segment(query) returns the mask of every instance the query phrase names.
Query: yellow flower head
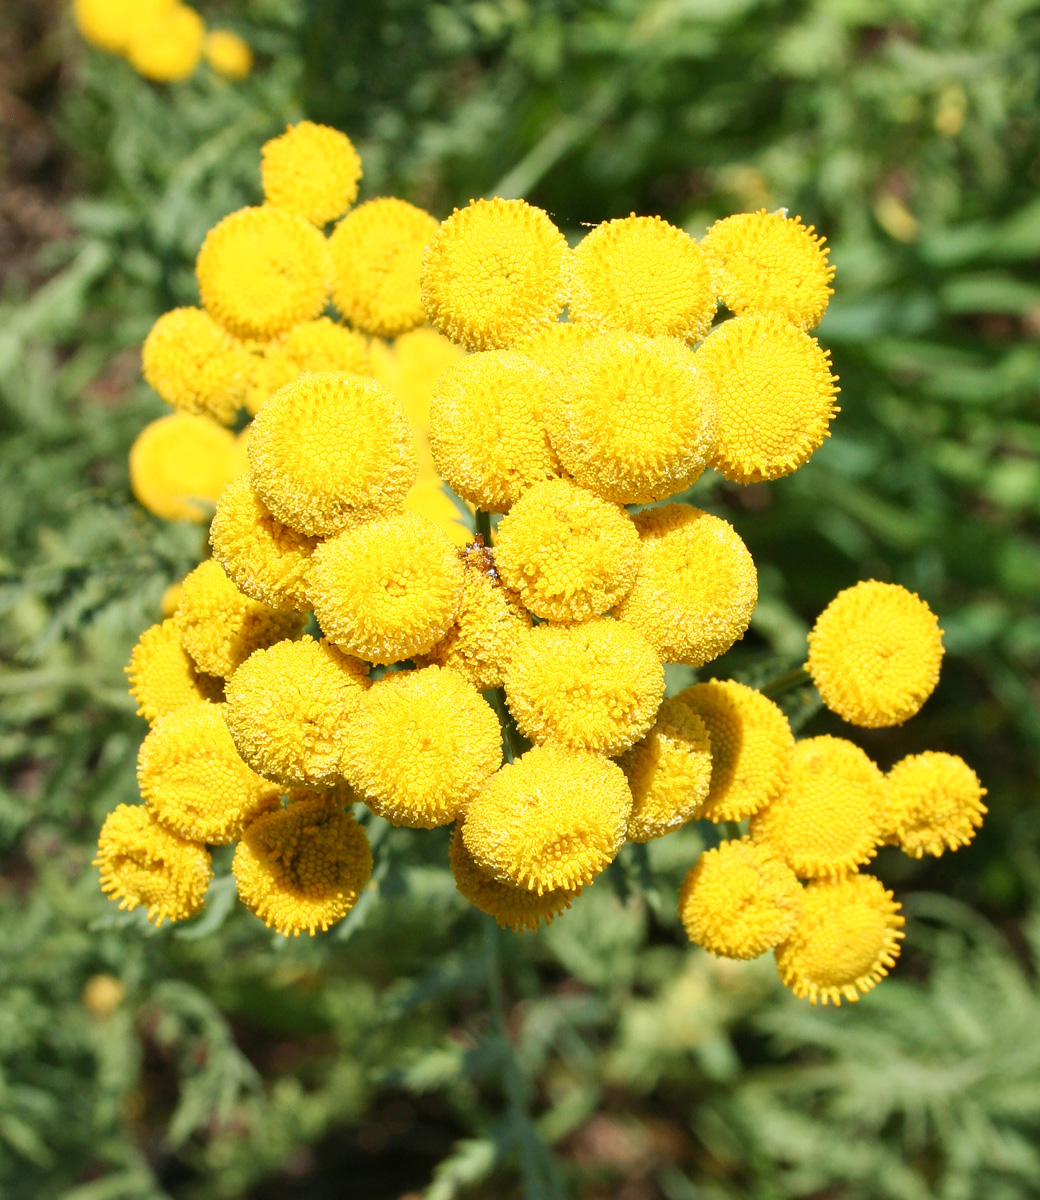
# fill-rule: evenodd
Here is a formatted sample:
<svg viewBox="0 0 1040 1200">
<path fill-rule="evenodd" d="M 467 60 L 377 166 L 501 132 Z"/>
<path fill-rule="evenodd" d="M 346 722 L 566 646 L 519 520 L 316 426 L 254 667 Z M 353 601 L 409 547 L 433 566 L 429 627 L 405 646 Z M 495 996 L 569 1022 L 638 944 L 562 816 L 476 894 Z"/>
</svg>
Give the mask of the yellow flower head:
<svg viewBox="0 0 1040 1200">
<path fill-rule="evenodd" d="M 208 518 L 207 506 L 215 504 L 227 483 L 247 467 L 244 449 L 232 433 L 205 417 L 176 413 L 151 422 L 142 429 L 132 445 L 129 456 L 130 483 L 135 497 L 144 508 L 163 519 L 201 523 Z"/>
<path fill-rule="evenodd" d="M 944 652 L 937 618 L 925 602 L 902 586 L 874 581 L 864 581 L 840 592 L 821 614 L 809 636 L 808 670 L 826 706 L 851 724 L 872 728 L 899 725 L 917 713 L 936 687 Z"/>
<path fill-rule="evenodd" d="M 271 205 L 243 208 L 222 219 L 206 236 L 195 265 L 203 307 L 228 330 L 239 337 L 270 339 L 299 323 L 319 317 L 326 304 L 331 268 L 326 242 L 321 232 L 299 215 Z"/>
<path fill-rule="evenodd" d="M 464 844 L 478 868 L 500 883 L 543 894 L 560 889 L 574 890 L 589 883 L 612 861 L 623 843 L 632 800 L 623 772 L 617 765 L 600 756 L 555 745 L 535 746 L 513 763 L 504 765 L 488 782 L 468 806 L 462 830 Z"/>
<path fill-rule="evenodd" d="M 446 534 L 429 520 L 408 512 L 365 523 L 321 544 L 315 552 L 309 586 L 314 613 L 325 635 L 344 651 L 378 664 L 398 662 L 429 651 L 448 631 L 456 617 L 463 584 L 463 569 L 457 553 Z"/>
<path fill-rule="evenodd" d="M 285 133 L 266 142 L 262 148 L 261 179 L 266 202 L 320 226 L 342 215 L 356 198 L 362 172 L 361 161 L 351 141 L 345 134 L 331 127 L 304 120 L 288 127 Z"/>
<path fill-rule="evenodd" d="M 536 930 L 543 920 L 547 925 L 570 906 L 581 893 L 582 887 L 573 889 L 559 888 L 541 893 L 499 882 L 479 867 L 465 845 L 460 821 L 455 828 L 450 853 L 451 866 L 458 891 L 473 905 L 482 912 L 495 918 L 500 926 L 518 933 Z"/>
<path fill-rule="evenodd" d="M 809 883 L 802 893 L 802 911 L 793 935 L 774 951 L 782 982 L 798 996 L 816 1003 L 840 1005 L 842 998 L 853 1002 L 880 982 L 898 957 L 904 922 L 899 905 L 878 879 L 870 875 L 852 874 L 839 879 Z"/>
<path fill-rule="evenodd" d="M 452 544 L 460 549 L 468 544 L 473 536 L 471 526 L 464 522 L 456 504 L 444 489 L 436 475 L 419 479 L 410 490 L 404 500 L 404 509 L 433 522 L 447 535 Z"/>
<path fill-rule="evenodd" d="M 751 817 L 752 838 L 777 850 L 800 877 L 810 879 L 837 878 L 873 859 L 882 838 L 887 804 L 886 781 L 881 771 L 860 748 L 844 739 L 824 735 L 797 742 L 791 775 L 781 795 Z"/>
<path fill-rule="evenodd" d="M 136 21 L 126 47 L 126 54 L 130 63 L 139 74 L 153 81 L 163 83 L 176 82 L 186 79 L 194 72 L 202 57 L 205 27 L 202 17 L 193 9 L 178 3 L 163 8 L 145 19 Z"/>
<path fill-rule="evenodd" d="M 792 871 L 774 850 L 745 838 L 725 842 L 701 855 L 684 880 L 679 897 L 679 914 L 690 940 L 716 955 L 738 959 L 752 959 L 775 947 L 794 933 L 801 912 L 803 889 Z"/>
<path fill-rule="evenodd" d="M 253 54 L 248 42 L 230 30 L 214 30 L 207 33 L 203 47 L 204 57 L 213 71 L 224 78 L 233 81 L 241 81 L 248 77 L 253 67 Z"/>
<path fill-rule="evenodd" d="M 576 349 L 580 346 L 598 336 L 601 331 L 596 325 L 588 322 L 557 321 L 516 346 L 516 350 L 553 370 L 566 370 Z"/>
<path fill-rule="evenodd" d="M 625 773 L 633 796 L 633 807 L 627 830 L 628 840 L 643 843 L 676 830 L 697 814 L 708 794 L 712 768 L 711 749 L 708 731 L 702 719 L 679 697 L 663 700 L 649 732 L 618 759 L 618 764 Z"/>
<path fill-rule="evenodd" d="M 724 653 L 745 634 L 757 602 L 757 573 L 753 559 L 738 534 L 727 521 L 684 504 L 672 504 L 638 513 L 633 520 L 639 533 L 641 552 L 635 583 L 614 610 L 615 617 L 639 630 L 663 661 L 700 666 Z"/>
<path fill-rule="evenodd" d="M 347 726 L 357 712 L 369 683 L 368 666 L 337 651 L 325 641 L 318 642 L 308 636 L 299 641 L 284 641 L 252 653 L 227 683 L 224 717 L 239 755 L 257 773 L 286 787 L 326 788 L 341 778 L 344 742 Z"/>
<path fill-rule="evenodd" d="M 691 341 L 703 337 L 711 326 L 716 306 L 709 263 L 701 249 L 687 233 L 658 217 L 630 217 L 603 222 L 584 237 L 571 258 L 570 316 L 573 321 L 587 321 L 604 328 L 621 329 L 654 337 L 663 335 Z"/>
<path fill-rule="evenodd" d="M 791 774 L 794 757 L 794 739 L 787 719 L 777 705 L 755 690 L 737 682 L 712 680 L 687 689 L 678 696 L 701 717 L 708 729 L 711 744 L 712 766 L 708 796 L 697 817 L 714 821 L 739 821 L 757 812 L 780 795 Z"/>
<path fill-rule="evenodd" d="M 432 666 L 419 670 L 399 672 L 385 676 L 367 693 L 346 733 L 345 775 L 360 797 L 375 813 L 394 824 L 418 829 L 450 824 L 502 762 L 502 734 L 495 711 L 464 678 L 455 672 Z"/>
<path fill-rule="evenodd" d="M 480 691 L 501 686 L 508 666 L 533 622 L 517 596 L 503 585 L 496 569 L 494 556 L 490 550 L 475 542 L 468 545 L 461 556 L 464 569 L 463 586 L 456 618 L 444 638 L 435 645 L 423 660 L 456 670 Z"/>
<path fill-rule="evenodd" d="M 664 692 L 664 671 L 648 643 L 633 628 L 603 617 L 577 625 L 536 625 L 516 650 L 505 677 L 505 698 L 521 732 L 534 742 L 559 742 L 566 746 L 616 756 L 640 739 L 651 727 Z"/>
<path fill-rule="evenodd" d="M 937 752 L 927 752 L 902 758 L 888 773 L 888 806 L 887 830 L 907 854 L 919 859 L 925 854 L 937 856 L 967 844 L 973 839 L 987 809 L 981 799 L 986 793 L 973 769 L 958 756 Z"/>
<path fill-rule="evenodd" d="M 237 840 L 247 822 L 261 812 L 278 805 L 279 787 L 256 774 L 240 759 L 224 720 L 222 705 L 202 702 L 178 709 L 157 721 L 145 738 L 139 751 L 137 774 L 141 795 L 153 814 L 165 826 L 186 839 L 213 844 L 226 844 Z"/>
<path fill-rule="evenodd" d="M 565 367 L 566 386 L 545 414 L 549 435 L 561 462 L 577 483 L 616 503 L 649 503 L 686 489 L 701 475 L 715 448 L 717 418 L 710 379 L 696 367 L 692 353 L 674 340 L 618 332 L 605 333 L 576 346 Z"/>
<path fill-rule="evenodd" d="M 253 651 L 298 634 L 303 627 L 303 616 L 297 613 L 280 611 L 245 595 L 233 584 L 220 564 L 211 558 L 200 564 L 183 581 L 175 618 L 184 647 L 201 671 L 227 679 Z"/>
<path fill-rule="evenodd" d="M 224 424 L 231 424 L 244 400 L 248 371 L 248 358 L 232 337 L 205 312 L 197 308 L 181 307 L 163 314 L 153 326 L 144 343 L 142 357 L 144 377 L 166 403 L 187 413 L 206 415 Z"/>
<path fill-rule="evenodd" d="M 278 391 L 263 407 L 253 423 L 249 446 L 252 488 L 276 518 L 305 534 L 324 537 L 340 532 L 358 518 L 397 509 L 416 479 L 417 465 L 410 429 L 397 400 L 373 379 L 346 373 L 307 373 Z"/>
<path fill-rule="evenodd" d="M 357 824 L 352 815 L 324 797 L 297 800 L 286 808 L 264 814 L 248 826 L 236 851 L 232 867 L 241 901 L 267 925 L 285 936 L 327 929 L 350 912 L 371 876 L 372 855 L 365 831 Z"/>
<path fill-rule="evenodd" d="M 268 344 L 263 351 L 264 367 L 262 376 L 269 395 L 286 384 L 295 381 L 302 372 L 347 372 L 371 376 L 372 370 L 368 341 L 360 334 L 326 317 L 320 317 L 314 321 L 303 322 Z"/>
<path fill-rule="evenodd" d="M 372 374 L 399 399 L 417 440 L 422 442 L 428 458 L 428 438 L 431 398 L 434 386 L 441 375 L 463 355 L 464 351 L 435 329 L 425 326 L 401 335 L 390 344 L 374 338 L 370 345 Z"/>
<path fill-rule="evenodd" d="M 305 536 L 276 520 L 253 492 L 247 475 L 243 475 L 227 486 L 222 494 L 210 527 L 210 540 L 214 556 L 237 588 L 250 598 L 277 609 L 302 611 L 309 608 L 306 588 L 311 556 L 317 540 Z"/>
<path fill-rule="evenodd" d="M 605 613 L 625 597 L 635 581 L 640 558 L 640 541 L 636 526 L 624 510 L 565 479 L 557 479 L 535 485 L 527 491 L 498 526 L 495 562 L 504 582 L 518 593 L 525 606 L 537 617 L 555 621 L 582 621 Z"/>
<path fill-rule="evenodd" d="M 163 619 L 172 618 L 176 612 L 178 602 L 181 588 L 181 582 L 175 582 L 166 588 L 160 600 L 160 613 Z"/>
<path fill-rule="evenodd" d="M 559 465 L 545 429 L 545 415 L 555 384 L 550 372 L 522 354 L 510 351 L 492 351 L 464 357 L 448 368 L 437 382 L 429 408 L 430 443 L 437 469 L 459 496 L 488 511 L 506 512 L 527 488 L 559 474 Z"/>
<path fill-rule="evenodd" d="M 73 15 L 78 30 L 87 42 L 112 53 L 125 54 L 130 42 L 138 28 L 164 12 L 175 7 L 180 0 L 73 0 Z"/>
<path fill-rule="evenodd" d="M 829 435 L 829 424 L 837 412 L 837 378 L 831 373 L 829 356 L 812 337 L 775 314 L 761 314 L 730 319 L 715 328 L 696 353 L 696 361 L 714 383 L 718 416 L 718 442 L 712 466 L 729 481 L 746 484 L 778 479 L 803 466 Z"/>
<path fill-rule="evenodd" d="M 201 675 L 183 648 L 179 630 L 174 620 L 167 619 L 143 632 L 132 652 L 130 662 L 125 669 L 130 681 L 130 693 L 138 702 L 138 714 L 152 724 L 158 719 L 184 706 L 206 699 L 220 700 L 220 681 L 210 676 Z"/>
<path fill-rule="evenodd" d="M 816 235 L 812 226 L 804 227 L 799 216 L 791 219 L 779 213 L 760 212 L 735 215 L 718 221 L 710 228 L 701 246 L 711 266 L 716 294 L 733 313 L 775 313 L 805 330 L 819 324 L 832 293 L 833 267 L 829 263 L 825 239 Z"/>
<path fill-rule="evenodd" d="M 474 201 L 445 220 L 427 248 L 422 268 L 422 301 L 429 320 L 452 340 L 472 350 L 507 349 L 555 321 L 566 303 L 565 261 L 569 252 L 565 239 L 545 212 L 521 200 L 494 199 Z"/>
<path fill-rule="evenodd" d="M 396 337 L 425 323 L 420 284 L 423 256 L 426 247 L 439 229 L 439 222 L 425 211 L 400 199 L 385 197 L 363 203 L 338 223 L 328 242 L 334 269 L 332 298 L 339 311 L 356 328 L 378 337 Z"/>
<path fill-rule="evenodd" d="M 143 805 L 119 805 L 105 820 L 98 840 L 98 856 L 92 864 L 100 868 L 101 888 L 111 899 L 118 900 L 120 910 L 133 910 L 146 905 L 148 920 L 160 927 L 165 920 L 177 921 L 186 919 L 201 911 L 212 874 L 210 855 L 204 846 L 187 840 L 164 828 Z"/>
</svg>

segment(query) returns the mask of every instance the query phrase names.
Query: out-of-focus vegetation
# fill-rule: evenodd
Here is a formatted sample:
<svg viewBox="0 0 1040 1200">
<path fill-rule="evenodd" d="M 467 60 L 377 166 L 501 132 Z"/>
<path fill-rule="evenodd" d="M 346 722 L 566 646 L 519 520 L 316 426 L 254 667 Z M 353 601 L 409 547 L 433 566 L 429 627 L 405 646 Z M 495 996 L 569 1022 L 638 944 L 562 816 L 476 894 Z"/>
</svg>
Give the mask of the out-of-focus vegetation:
<svg viewBox="0 0 1040 1200">
<path fill-rule="evenodd" d="M 0 243 L 9 269 L 0 311 L 0 535 L 4 791 L 0 792 L 0 1192 L 11 1200 L 265 1197 L 580 1197 L 594 1200 L 1019 1198 L 1040 1193 L 1040 1032 L 1037 778 L 1040 644 L 1040 9 L 1025 0 L 603 0 L 253 1 L 199 7 L 247 35 L 259 64 L 245 84 L 223 84 L 203 70 L 188 85 L 152 87 L 118 60 L 85 51 L 59 8 L 19 2 L 2 7 Z M 204 232 L 224 213 L 259 196 L 259 143 L 302 114 L 346 129 L 365 158 L 365 195 L 400 193 L 441 215 L 477 194 L 521 194 L 549 209 L 569 234 L 608 216 L 657 211 L 698 235 L 717 214 L 784 205 L 817 225 L 832 241 L 838 291 L 820 332 L 843 383 L 835 436 L 796 477 L 763 487 L 703 486 L 699 498 L 733 520 L 755 554 L 764 591 L 752 632 L 721 670 L 768 650 L 780 668 L 801 661 L 807 625 L 835 591 L 861 577 L 894 578 L 919 591 L 943 618 L 948 654 L 938 693 L 908 726 L 855 736 L 885 769 L 903 753 L 942 748 L 965 755 L 989 787 L 990 817 L 973 847 L 929 864 L 881 855 L 878 872 L 907 899 L 910 937 L 896 976 L 852 1008 L 815 1011 L 781 993 L 770 958 L 746 966 L 716 961 L 685 944 L 674 911 L 676 886 L 700 847 L 694 830 L 632 852 L 550 930 L 521 939 L 496 933 L 454 895 L 444 838 L 375 830 L 378 889 L 329 937 L 283 943 L 239 910 L 220 880 L 199 922 L 156 932 L 103 900 L 89 859 L 104 813 L 135 796 L 134 765 L 141 732 L 121 669 L 166 586 L 198 561 L 203 532 L 151 521 L 129 497 L 125 453 L 139 427 L 162 408 L 139 380 L 137 349 L 155 315 L 195 296 L 191 265 Z M 838 721 L 819 714 L 806 729 L 838 732 Z"/>
</svg>

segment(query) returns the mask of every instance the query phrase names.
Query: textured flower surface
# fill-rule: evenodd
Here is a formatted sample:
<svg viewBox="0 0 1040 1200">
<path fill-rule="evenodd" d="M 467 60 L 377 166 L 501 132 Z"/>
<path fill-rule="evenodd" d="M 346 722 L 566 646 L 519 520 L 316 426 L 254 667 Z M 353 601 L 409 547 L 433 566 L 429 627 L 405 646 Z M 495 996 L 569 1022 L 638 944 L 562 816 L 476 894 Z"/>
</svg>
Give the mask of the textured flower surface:
<svg viewBox="0 0 1040 1200">
<path fill-rule="evenodd" d="M 817 1003 L 840 1005 L 842 998 L 853 1002 L 883 979 L 898 956 L 904 921 L 898 904 L 878 879 L 869 875 L 853 874 L 838 879 L 811 883 L 803 890 L 801 915 L 793 935 L 775 950 L 781 980 L 798 996 Z"/>
<path fill-rule="evenodd" d="M 138 28 L 146 24 L 155 16 L 161 14 L 177 5 L 178 0 L 73 0 L 73 15 L 77 28 L 85 40 L 98 47 L 114 53 L 125 53 Z"/>
<path fill-rule="evenodd" d="M 899 585 L 866 580 L 840 592 L 819 617 L 809 636 L 808 670 L 826 706 L 852 724 L 872 728 L 886 727 L 902 723 L 917 713 L 937 685 L 943 653 L 942 633 L 935 615 L 923 600 Z"/>
<path fill-rule="evenodd" d="M 145 340 L 142 352 L 142 366 L 145 379 L 166 403 L 186 413 L 206 415 L 224 424 L 230 424 L 244 401 L 248 366 L 248 358 L 232 337 L 205 312 L 197 308 L 182 307 L 170 310 L 157 320 Z"/>
<path fill-rule="evenodd" d="M 167 619 L 144 631 L 133 649 L 126 672 L 129 677 L 130 692 L 138 703 L 137 713 L 150 723 L 184 706 L 205 699 L 220 700 L 220 679 L 200 674 L 183 647 L 179 630 L 174 620 Z"/>
<path fill-rule="evenodd" d="M 164 519 L 200 523 L 208 519 L 210 509 L 220 497 L 225 486 L 247 468 L 245 445 L 230 432 L 205 417 L 176 413 L 155 420 L 144 427 L 129 450 L 129 470 L 131 486 L 136 499 L 150 512 Z"/>
<path fill-rule="evenodd" d="M 504 765 L 484 786 L 468 807 L 462 832 L 464 844 L 478 867 L 500 883 L 528 889 L 541 895 L 559 889 L 573 890 L 591 882 L 614 858 L 624 841 L 632 799 L 623 773 L 617 765 L 598 755 L 551 745 L 534 747 L 514 762 Z"/>
<path fill-rule="evenodd" d="M 557 621 L 582 621 L 605 613 L 625 597 L 635 581 L 640 559 L 640 540 L 637 528 L 623 508 L 607 501 L 563 478 L 531 486 L 498 526 L 494 560 L 504 581 L 518 593 L 527 609 L 537 617 Z"/>
<path fill-rule="evenodd" d="M 586 321 L 605 328 L 622 329 L 651 336 L 669 336 L 692 341 L 705 335 L 711 326 L 716 307 L 710 265 L 703 252 L 688 234 L 658 217 L 632 216 L 604 222 L 585 235 L 571 258 L 570 316 L 573 321 Z"/>
<path fill-rule="evenodd" d="M 502 734 L 496 713 L 471 685 L 456 672 L 432 666 L 418 670 L 398 672 L 384 677 L 369 690 L 346 734 L 345 775 L 360 797 L 378 815 L 394 824 L 418 828 L 431 828 L 451 823 L 502 761 Z"/>
<path fill-rule="evenodd" d="M 605 617 L 578 624 L 536 626 L 519 645 L 505 676 L 505 694 L 509 708 L 521 732 L 534 742 L 557 742 L 569 747 L 619 755 L 649 731 L 664 693 L 664 671 L 649 645 L 635 629 Z"/>
<path fill-rule="evenodd" d="M 422 268 L 422 301 L 429 320 L 452 340 L 472 350 L 506 349 L 555 322 L 566 302 L 565 262 L 569 253 L 565 239 L 545 212 L 521 200 L 494 199 L 474 201 L 445 220 L 427 248 Z"/>
<path fill-rule="evenodd" d="M 687 689 L 678 696 L 701 717 L 708 729 L 711 744 L 712 766 L 710 785 L 706 801 L 696 816 L 716 822 L 743 820 L 774 800 L 784 788 L 791 774 L 795 742 L 787 719 L 777 705 L 756 690 L 732 680 L 712 680 Z"/>
<path fill-rule="evenodd" d="M 352 910 L 372 873 L 372 855 L 366 834 L 350 814 L 325 797 L 298 800 L 287 807 L 264 814 L 248 826 L 235 852 L 233 871 L 241 901 L 269 927 L 286 936 L 326 930 Z"/>
<path fill-rule="evenodd" d="M 829 356 L 814 339 L 779 315 L 750 315 L 726 321 L 716 328 L 696 352 L 695 360 L 713 382 L 718 418 L 718 439 L 712 464 L 728 481 L 745 484 L 781 478 L 803 466 L 829 435 L 829 424 L 837 412 L 837 378 L 831 373 Z"/>
<path fill-rule="evenodd" d="M 302 372 L 347 372 L 371 376 L 372 368 L 368 340 L 361 334 L 323 315 L 313 321 L 302 322 L 264 347 L 262 377 L 268 396 L 289 382 L 295 381 Z M 257 394 L 253 401 L 254 415 L 262 402 Z"/>
<path fill-rule="evenodd" d="M 186 919 L 201 911 L 212 874 L 210 855 L 204 846 L 181 837 L 162 826 L 143 805 L 119 805 L 105 820 L 98 840 L 98 855 L 93 864 L 100 868 L 102 891 L 118 902 L 121 910 L 133 910 L 140 906 L 146 906 L 148 919 L 160 927 L 165 920 L 177 921 Z"/>
<path fill-rule="evenodd" d="M 230 30 L 218 29 L 207 33 L 203 46 L 203 54 L 208 64 L 215 73 L 228 80 L 240 81 L 248 77 L 253 68 L 254 58 L 252 50 L 245 40 Z"/>
<path fill-rule="evenodd" d="M 973 769 L 959 756 L 938 752 L 926 752 L 906 757 L 896 763 L 888 773 L 888 810 L 886 830 L 907 854 L 919 859 L 925 854 L 940 856 L 947 850 L 954 850 L 971 842 L 987 810 L 981 799 L 986 793 Z"/>
<path fill-rule="evenodd" d="M 743 541 L 728 522 L 685 504 L 671 504 L 638 513 L 633 520 L 639 535 L 641 554 L 634 584 L 613 610 L 615 617 L 637 629 L 653 647 L 662 661 L 700 666 L 719 656 L 745 635 L 759 596 L 755 564 Z"/>
<path fill-rule="evenodd" d="M 550 325 L 519 344 L 516 349 L 525 355 L 554 370 L 565 369 L 576 349 L 583 344 L 597 337 L 602 331 L 597 325 L 587 322 L 558 321 Z"/>
<path fill-rule="evenodd" d="M 166 83 L 182 81 L 192 75 L 202 58 L 205 35 L 205 27 L 202 17 L 191 7 L 178 3 L 159 8 L 143 18 L 134 18 L 125 51 L 129 62 L 139 74 L 155 82 Z"/>
<path fill-rule="evenodd" d="M 685 878 L 679 894 L 679 915 L 691 941 L 718 955 L 738 959 L 754 958 L 784 942 L 794 933 L 801 910 L 803 890 L 792 870 L 774 850 L 745 838 L 725 841 L 715 848 L 702 853 Z"/>
<path fill-rule="evenodd" d="M 304 120 L 288 127 L 285 133 L 266 142 L 262 148 L 261 179 L 266 202 L 320 226 L 342 215 L 356 198 L 362 171 L 361 161 L 351 141 L 345 134 L 331 127 Z"/>
</svg>

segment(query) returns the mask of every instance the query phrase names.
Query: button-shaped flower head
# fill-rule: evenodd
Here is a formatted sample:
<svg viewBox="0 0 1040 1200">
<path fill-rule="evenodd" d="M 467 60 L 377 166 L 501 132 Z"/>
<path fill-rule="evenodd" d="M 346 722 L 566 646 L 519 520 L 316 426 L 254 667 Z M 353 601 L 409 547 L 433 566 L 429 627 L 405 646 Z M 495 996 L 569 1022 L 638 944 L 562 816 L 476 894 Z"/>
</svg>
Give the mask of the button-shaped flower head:
<svg viewBox="0 0 1040 1200">
<path fill-rule="evenodd" d="M 968 844 L 974 837 L 987 810 L 981 799 L 986 793 L 973 769 L 959 756 L 938 752 L 925 752 L 905 757 L 895 764 L 888 774 L 888 802 L 887 831 L 907 854 L 919 859 L 925 854 L 936 856 Z"/>
<path fill-rule="evenodd" d="M 302 322 L 267 344 L 263 350 L 263 366 L 256 377 L 256 383 L 264 382 L 269 396 L 287 383 L 295 381 L 302 372 L 348 372 L 363 375 L 373 375 L 367 337 L 323 315 L 313 321 Z M 262 402 L 257 391 L 253 405 L 254 415 Z"/>
<path fill-rule="evenodd" d="M 164 519 L 201 523 L 208 519 L 210 507 L 218 500 L 225 486 L 247 468 L 245 445 L 230 432 L 206 417 L 176 413 L 151 422 L 142 429 L 130 449 L 129 468 L 131 487 L 138 502 L 151 513 Z"/>
<path fill-rule="evenodd" d="M 145 340 L 142 352 L 142 366 L 145 379 L 166 403 L 186 413 L 205 415 L 224 424 L 232 423 L 245 398 L 249 365 L 246 353 L 235 341 L 209 314 L 198 308 L 182 307 L 170 310 L 157 319 Z"/>
<path fill-rule="evenodd" d="M 316 225 L 324 225 L 342 215 L 356 199 L 362 168 L 360 159 L 350 139 L 339 130 L 307 120 L 288 126 L 285 133 L 266 142 L 261 151 L 261 181 L 267 203 L 299 216 Z"/>
<path fill-rule="evenodd" d="M 230 30 L 218 29 L 209 31 L 206 35 L 203 47 L 203 54 L 208 64 L 216 74 L 228 80 L 241 81 L 248 77 L 252 70 L 254 62 L 252 50 L 245 40 Z"/>
<path fill-rule="evenodd" d="M 130 692 L 138 702 L 138 715 L 142 716 L 151 724 L 161 717 L 182 707 L 205 699 L 220 700 L 220 680 L 201 674 L 183 647 L 179 630 L 174 619 L 167 619 L 143 632 L 133 650 L 129 664 L 125 669 L 130 681 Z"/>
<path fill-rule="evenodd" d="M 175 7 L 179 0 L 73 0 L 73 15 L 77 28 L 86 41 L 98 47 L 117 54 L 125 54 L 138 27 L 149 22 L 153 17 Z"/>
<path fill-rule="evenodd" d="M 201 60 L 205 35 L 205 26 L 201 15 L 188 5 L 177 3 L 152 12 L 146 18 L 135 20 L 126 48 L 126 57 L 137 72 L 154 82 L 165 83 L 178 82 L 191 76 Z"/>
</svg>

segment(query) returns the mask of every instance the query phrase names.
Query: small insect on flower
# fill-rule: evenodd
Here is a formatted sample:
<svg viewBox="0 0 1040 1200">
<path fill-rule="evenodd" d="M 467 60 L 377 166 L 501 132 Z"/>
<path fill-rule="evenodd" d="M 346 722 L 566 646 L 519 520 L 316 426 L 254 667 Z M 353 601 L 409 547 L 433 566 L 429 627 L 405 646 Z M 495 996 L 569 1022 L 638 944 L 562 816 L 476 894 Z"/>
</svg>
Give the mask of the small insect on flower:
<svg viewBox="0 0 1040 1200">
<path fill-rule="evenodd" d="M 183 647 L 179 630 L 174 620 L 167 619 L 143 632 L 132 652 L 130 662 L 125 669 L 130 681 L 130 693 L 138 702 L 138 714 L 151 723 L 182 707 L 207 699 L 216 701 L 222 698 L 221 680 L 200 673 Z"/>
<path fill-rule="evenodd" d="M 265 143 L 261 151 L 261 179 L 266 202 L 321 227 L 343 214 L 356 199 L 362 168 L 360 159 L 351 141 L 345 134 L 331 127 L 304 120 L 288 127 L 285 133 Z"/>
<path fill-rule="evenodd" d="M 141 430 L 130 449 L 129 468 L 131 487 L 138 502 L 151 513 L 164 519 L 197 523 L 204 522 L 227 484 L 247 468 L 245 446 L 233 434 L 206 417 L 175 413 L 151 422 Z"/>
<path fill-rule="evenodd" d="M 907 854 L 919 859 L 925 854 L 937 856 L 971 842 L 987 810 L 981 799 L 986 793 L 973 769 L 959 756 L 936 752 L 908 756 L 896 763 L 888 773 L 888 802 L 887 831 Z"/>
<path fill-rule="evenodd" d="M 244 401 L 249 367 L 247 354 L 226 331 L 204 311 L 189 306 L 169 310 L 155 322 L 145 341 L 142 352 L 143 376 L 166 403 L 186 413 L 206 415 L 223 424 L 231 424 Z"/>
</svg>

